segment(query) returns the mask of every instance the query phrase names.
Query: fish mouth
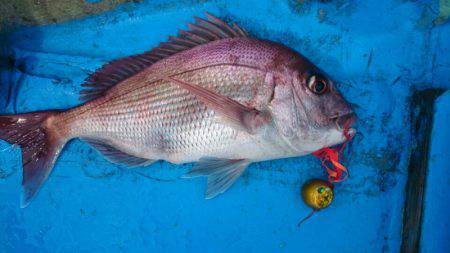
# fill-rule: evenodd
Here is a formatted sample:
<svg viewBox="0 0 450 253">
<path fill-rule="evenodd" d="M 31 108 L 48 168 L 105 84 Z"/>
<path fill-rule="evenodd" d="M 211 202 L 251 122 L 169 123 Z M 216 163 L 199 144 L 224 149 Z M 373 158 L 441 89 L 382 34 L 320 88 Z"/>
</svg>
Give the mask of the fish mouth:
<svg viewBox="0 0 450 253">
<path fill-rule="evenodd" d="M 353 128 L 350 127 L 355 123 L 356 119 L 356 115 L 353 113 L 348 113 L 340 116 L 334 117 L 332 119 L 336 127 L 339 131 L 346 131 L 349 136 L 352 137 L 356 134 L 356 130 Z"/>
</svg>

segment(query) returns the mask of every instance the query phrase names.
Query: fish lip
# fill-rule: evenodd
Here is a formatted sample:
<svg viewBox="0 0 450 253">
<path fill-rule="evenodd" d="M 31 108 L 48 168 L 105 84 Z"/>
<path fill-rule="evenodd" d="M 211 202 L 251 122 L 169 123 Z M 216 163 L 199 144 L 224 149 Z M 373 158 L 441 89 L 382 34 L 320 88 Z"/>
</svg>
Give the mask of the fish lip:
<svg viewBox="0 0 450 253">
<path fill-rule="evenodd" d="M 352 135 L 357 131 L 353 128 L 350 127 L 355 123 L 356 119 L 356 115 L 352 112 L 350 113 L 348 113 L 333 117 L 331 119 L 334 123 L 336 127 L 339 131 L 343 131 L 344 129 L 348 129 L 348 133 L 351 135 Z"/>
</svg>

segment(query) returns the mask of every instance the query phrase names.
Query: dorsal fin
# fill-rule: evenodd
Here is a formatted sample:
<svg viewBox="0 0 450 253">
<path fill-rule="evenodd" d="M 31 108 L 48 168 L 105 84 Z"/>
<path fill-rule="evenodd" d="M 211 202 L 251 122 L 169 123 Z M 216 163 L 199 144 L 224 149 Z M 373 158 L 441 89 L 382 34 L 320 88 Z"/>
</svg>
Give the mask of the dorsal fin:
<svg viewBox="0 0 450 253">
<path fill-rule="evenodd" d="M 201 18 L 195 17 L 195 23 L 188 23 L 189 29 L 186 31 L 180 30 L 178 36 L 170 36 L 169 41 L 160 43 L 158 47 L 154 48 L 150 51 L 145 53 L 127 57 L 112 61 L 104 65 L 94 73 L 86 79 L 82 86 L 86 88 L 80 92 L 81 95 L 80 100 L 87 101 L 103 96 L 108 89 L 120 82 L 134 75 L 148 67 L 154 63 L 162 59 L 188 49 L 217 40 L 228 38 L 248 37 L 248 33 L 233 22 L 231 26 L 224 21 L 206 12 L 207 20 Z"/>
</svg>

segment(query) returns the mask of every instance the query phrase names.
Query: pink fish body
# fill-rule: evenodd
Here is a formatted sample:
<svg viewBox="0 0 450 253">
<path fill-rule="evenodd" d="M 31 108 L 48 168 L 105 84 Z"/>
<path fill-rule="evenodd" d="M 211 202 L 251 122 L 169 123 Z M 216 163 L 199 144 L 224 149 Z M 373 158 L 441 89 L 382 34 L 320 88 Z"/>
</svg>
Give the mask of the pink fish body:
<svg viewBox="0 0 450 253">
<path fill-rule="evenodd" d="M 59 153 L 65 143 L 74 138 L 81 138 L 102 152 L 110 161 L 135 166 L 143 166 L 159 160 L 180 164 L 191 162 L 199 162 L 185 177 L 205 176 L 209 179 L 205 198 L 211 198 L 225 191 L 244 171 L 247 166 L 253 162 L 305 155 L 324 147 L 341 143 L 346 140 L 342 130 L 349 127 L 355 120 L 354 114 L 333 83 L 323 72 L 298 53 L 280 44 L 272 42 L 250 38 L 243 29 L 235 25 L 231 26 L 207 13 L 209 20 L 197 19 L 197 24 L 190 24 L 190 30 L 181 32 L 178 37 L 171 37 L 169 42 L 147 53 L 120 59 L 107 64 L 91 76 L 84 85 L 87 89 L 81 92 L 88 102 L 78 107 L 64 111 L 47 111 L 24 114 L 0 116 L 0 138 L 22 146 L 24 170 L 22 206 L 26 206 L 48 176 Z"/>
</svg>

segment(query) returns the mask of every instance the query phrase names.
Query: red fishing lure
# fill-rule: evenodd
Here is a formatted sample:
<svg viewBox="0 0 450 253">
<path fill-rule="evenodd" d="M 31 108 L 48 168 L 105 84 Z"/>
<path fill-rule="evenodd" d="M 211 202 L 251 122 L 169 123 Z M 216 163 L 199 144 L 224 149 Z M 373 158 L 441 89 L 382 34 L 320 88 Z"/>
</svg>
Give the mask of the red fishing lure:
<svg viewBox="0 0 450 253">
<path fill-rule="evenodd" d="M 346 144 L 351 141 L 354 135 L 349 134 L 349 126 L 344 129 L 344 134 L 346 138 L 346 141 L 340 145 L 335 147 L 325 147 L 312 153 L 315 156 L 320 159 L 323 166 L 326 170 L 328 174 L 328 180 L 331 184 L 334 183 L 343 181 L 347 179 L 349 174 L 348 169 L 343 165 L 339 162 L 339 158 L 345 148 Z M 313 216 L 319 209 L 314 208 L 312 212 L 306 217 L 299 222 L 298 225 L 299 226 L 304 222 Z M 330 184 L 331 189 L 334 188 Z"/>
<path fill-rule="evenodd" d="M 349 174 L 347 168 L 339 162 L 339 157 L 344 149 L 346 145 L 353 137 L 353 136 L 349 134 L 349 128 L 344 129 L 344 134 L 347 140 L 339 146 L 333 148 L 329 147 L 325 147 L 312 153 L 315 156 L 320 159 L 322 164 L 326 170 L 329 175 L 328 178 L 329 182 L 334 183 L 343 181 L 347 179 Z M 330 168 L 329 164 L 333 165 Z"/>
</svg>

